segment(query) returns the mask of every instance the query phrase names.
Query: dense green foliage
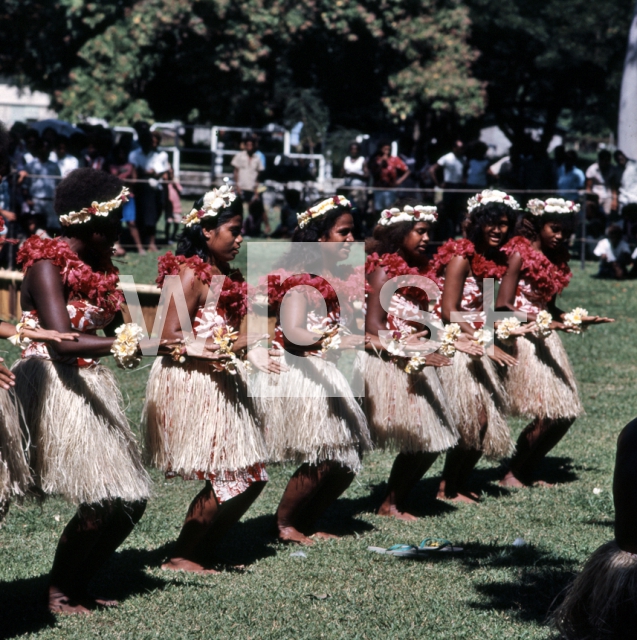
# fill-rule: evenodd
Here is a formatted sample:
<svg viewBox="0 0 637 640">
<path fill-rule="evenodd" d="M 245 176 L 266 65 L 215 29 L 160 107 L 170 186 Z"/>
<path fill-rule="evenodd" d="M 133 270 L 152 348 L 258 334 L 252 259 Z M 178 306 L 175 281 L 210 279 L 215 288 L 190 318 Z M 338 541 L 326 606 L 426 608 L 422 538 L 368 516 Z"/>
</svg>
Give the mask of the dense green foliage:
<svg viewBox="0 0 637 640">
<path fill-rule="evenodd" d="M 635 413 L 634 393 L 637 355 L 634 337 L 637 308 L 637 284 L 590 280 L 591 264 L 587 274 L 577 271 L 560 304 L 565 308 L 581 305 L 618 318 L 617 324 L 595 327 L 582 336 L 565 336 L 564 340 L 575 367 L 586 412 L 543 465 L 544 478 L 558 484 L 553 488 L 500 492 L 495 483 L 499 472 L 495 463 L 481 462 L 474 476 L 475 487 L 485 491 L 483 504 L 452 506 L 433 499 L 443 460 L 439 460 L 413 494 L 409 508 L 423 517 L 415 524 L 392 521 L 374 515 L 394 457 L 377 451 L 366 458 L 364 470 L 339 502 L 327 512 L 324 525 L 346 535 L 338 542 L 321 543 L 304 551 L 306 558 L 290 556 L 299 549 L 278 544 L 272 536 L 274 510 L 292 469 L 271 467 L 271 483 L 219 550 L 226 560 L 247 565 L 245 572 L 227 571 L 218 576 L 196 577 L 163 573 L 159 568 L 179 530 L 188 504 L 200 483 L 165 480 L 155 472 L 155 495 L 138 527 L 102 573 L 97 587 L 104 594 L 124 599 L 120 609 L 95 613 L 91 618 L 47 616 L 42 610 L 43 596 L 55 544 L 73 510 L 59 498 L 48 499 L 40 506 L 31 502 L 13 506 L 0 532 L 0 633 L 3 637 L 56 638 L 210 638 L 335 639 L 392 638 L 537 640 L 556 637 L 545 623 L 552 602 L 595 549 L 613 536 L 612 474 L 616 434 Z M 416 542 L 430 535 L 447 537 L 466 548 L 464 556 L 414 563 L 368 553 L 367 547 Z M 131 372 L 117 371 L 132 422 L 138 422 L 148 368 Z M 153 276 L 151 256 L 129 261 L 130 272 L 149 282 Z M 512 547 L 515 538 L 524 538 L 526 546 Z M 523 423 L 511 421 L 516 435 Z"/>
</svg>

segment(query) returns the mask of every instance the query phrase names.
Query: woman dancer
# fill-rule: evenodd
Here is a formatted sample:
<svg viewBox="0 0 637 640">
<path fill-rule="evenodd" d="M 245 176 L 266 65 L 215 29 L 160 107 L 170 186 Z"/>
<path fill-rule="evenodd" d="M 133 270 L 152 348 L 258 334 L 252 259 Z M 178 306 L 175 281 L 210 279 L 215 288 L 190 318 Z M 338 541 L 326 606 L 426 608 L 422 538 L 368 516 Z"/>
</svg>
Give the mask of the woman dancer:
<svg viewBox="0 0 637 640">
<path fill-rule="evenodd" d="M 157 359 L 149 377 L 144 411 L 147 449 L 152 464 L 165 472 L 167 477 L 180 476 L 187 480 L 205 480 L 205 485 L 190 505 L 183 527 L 168 562 L 162 565 L 162 569 L 206 574 L 218 573 L 208 565 L 215 546 L 225 534 L 243 515 L 260 494 L 268 479 L 264 464 L 267 458 L 265 445 L 252 400 L 247 395 L 244 366 L 238 357 L 248 344 L 248 336 L 238 332 L 247 310 L 247 286 L 239 270 L 231 270 L 229 264 L 237 255 L 241 246 L 242 206 L 230 188 L 222 187 L 207 193 L 184 219 L 185 229 L 180 237 L 176 256 L 169 252 L 159 259 L 158 285 L 165 286 L 165 276 L 179 276 L 194 336 L 204 341 L 207 351 L 217 354 L 218 360 L 212 362 L 181 353 Z M 176 303 L 170 300 L 162 337 L 169 340 L 183 339 L 184 335 Z M 278 371 L 280 366 L 266 356 L 263 362 L 255 358 L 261 350 L 254 349 L 250 354 L 254 365 L 269 371 Z M 223 284 L 217 304 L 207 300 L 215 276 L 223 276 Z"/>
<path fill-rule="evenodd" d="M 521 433 L 507 473 L 501 482 L 502 486 L 521 487 L 530 484 L 537 466 L 550 450 L 556 446 L 583 410 L 580 401 L 574 376 L 568 357 L 556 330 L 579 331 L 587 325 L 610 322 L 609 318 L 583 315 L 577 310 L 575 321 L 556 307 L 556 298 L 568 284 L 572 275 L 568 265 L 569 253 L 566 243 L 574 226 L 574 216 L 580 208 L 572 202 L 561 199 L 550 199 L 545 202 L 535 199 L 528 202 L 528 210 L 518 223 L 517 234 L 502 249 L 508 257 L 508 267 L 499 290 L 496 307 L 526 312 L 528 321 L 537 323 L 536 335 L 529 333 L 516 338 L 511 352 L 519 362 L 519 366 L 508 369 L 505 376 L 505 385 L 509 395 L 512 414 L 532 417 L 532 421 Z"/>
<path fill-rule="evenodd" d="M 630 640 L 635 637 L 635 629 L 637 625 L 637 490 L 637 420 L 633 420 L 623 429 L 618 438 L 613 487 L 615 511 L 614 539 L 598 548 L 587 562 L 582 572 L 568 588 L 565 599 L 552 616 L 552 621 L 566 640 Z"/>
<path fill-rule="evenodd" d="M 492 344 L 479 359 L 463 353 L 456 353 L 451 366 L 438 369 L 441 384 L 449 399 L 453 418 L 460 433 L 460 443 L 447 453 L 438 498 L 465 502 L 477 502 L 478 496 L 468 490 L 466 485 L 470 474 L 482 455 L 495 459 L 509 455 L 513 448 L 506 419 L 507 397 L 493 362 L 511 367 L 517 360 Z M 483 280 L 487 278 L 500 279 L 506 270 L 506 258 L 500 250 L 511 234 L 519 206 L 513 198 L 502 192 L 486 190 L 469 200 L 467 217 L 464 223 L 465 239 L 451 240 L 440 247 L 432 262 L 431 275 L 442 289 L 442 295 L 433 311 L 446 324 L 454 322 L 453 313 L 464 313 L 464 320 L 458 323 L 462 332 L 483 346 L 489 340 L 481 328 L 484 322 L 483 305 Z"/>
<path fill-rule="evenodd" d="M 61 494 L 79 506 L 76 514 L 66 526 L 58 544 L 50 576 L 49 609 L 57 613 L 86 613 L 89 606 L 118 604 L 88 595 L 88 582 L 131 531 L 144 512 L 151 482 L 143 467 L 135 439 L 129 427 L 113 374 L 96 359 L 114 352 L 124 367 L 138 360 L 139 332 L 126 325 L 116 339 L 95 335 L 110 323 L 124 298 L 117 288 L 118 274 L 111 261 L 112 248 L 119 232 L 121 203 L 127 199 L 127 190 L 116 177 L 93 169 L 77 169 L 59 183 L 54 204 L 62 226 L 62 237 L 54 239 L 29 238 L 18 252 L 18 261 L 25 274 L 21 289 L 22 323 L 67 334 L 73 328 L 77 340 L 50 344 L 28 343 L 14 369 L 17 395 L 32 444 L 30 461 L 35 481 L 44 493 Z"/>
<path fill-rule="evenodd" d="M 426 254 L 431 226 L 437 219 L 436 207 L 406 205 L 403 209 L 395 208 L 383 211 L 367 248 L 369 254 L 366 265 L 369 289 L 367 299 L 366 322 L 367 343 L 365 352 L 357 354 L 356 370 L 365 380 L 364 410 L 368 419 L 374 445 L 389 449 L 400 449 L 392 468 L 385 497 L 378 511 L 380 515 L 411 521 L 418 519 L 404 510 L 407 496 L 433 463 L 439 454 L 455 445 L 459 437 L 448 407 L 448 402 L 433 367 L 451 366 L 451 360 L 437 352 L 421 356 L 417 350 L 424 345 L 419 340 L 419 312 L 428 310 L 428 294 L 417 287 L 403 288 L 400 294 L 394 294 L 388 312 L 381 304 L 380 293 L 384 285 L 392 278 L 400 276 L 427 276 L 430 262 Z M 455 347 L 477 355 L 482 354 L 482 349 L 468 340 L 460 340 Z M 383 344 L 379 338 L 379 332 L 392 331 L 392 339 Z"/>
<path fill-rule="evenodd" d="M 333 362 L 331 348 L 348 349 L 363 344 L 363 336 L 355 335 L 354 308 L 356 302 L 363 303 L 364 274 L 338 265 L 350 254 L 354 225 L 349 200 L 335 196 L 319 202 L 298 216 L 298 226 L 293 235 L 291 250 L 279 275 L 284 282 L 269 286 L 269 301 L 277 319 L 274 342 L 286 349 L 284 360 L 290 369 L 280 374 L 276 387 L 277 397 L 268 397 L 269 376 L 257 375 L 255 395 L 261 398 L 270 460 L 274 462 L 293 461 L 300 465 L 289 481 L 278 507 L 276 517 L 279 539 L 311 546 L 313 542 L 307 535 L 320 515 L 346 490 L 359 470 L 361 453 L 371 446 L 366 420 L 346 380 Z M 289 290 L 296 285 L 310 285 L 319 289 L 326 302 L 309 293 Z M 284 279 L 288 270 L 306 275 Z M 324 532 L 314 532 L 317 538 L 336 537 Z M 307 243 L 320 243 L 313 252 Z M 318 311 L 327 304 L 327 316 Z"/>
</svg>

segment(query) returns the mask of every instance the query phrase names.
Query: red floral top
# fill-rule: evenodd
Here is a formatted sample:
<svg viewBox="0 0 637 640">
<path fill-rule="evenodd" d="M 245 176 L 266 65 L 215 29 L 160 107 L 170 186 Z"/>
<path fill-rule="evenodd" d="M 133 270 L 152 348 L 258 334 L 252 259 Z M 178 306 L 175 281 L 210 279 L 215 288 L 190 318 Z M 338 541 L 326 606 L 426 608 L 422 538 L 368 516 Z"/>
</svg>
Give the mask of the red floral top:
<svg viewBox="0 0 637 640">
<path fill-rule="evenodd" d="M 408 334 L 423 328 L 418 320 L 421 311 L 428 311 L 429 296 L 423 289 L 416 287 L 403 287 L 392 296 L 387 316 L 387 330 L 398 331 Z M 366 258 L 366 273 L 370 274 L 379 268 L 383 269 L 388 278 L 410 275 L 424 277 L 429 277 L 430 264 L 420 269 L 416 267 L 410 267 L 402 257 L 394 253 L 384 254 L 380 256 L 376 253 L 372 253 Z"/>
<path fill-rule="evenodd" d="M 59 268 L 62 281 L 68 293 L 67 308 L 72 327 L 79 332 L 96 334 L 97 330 L 105 328 L 112 320 L 124 300 L 123 293 L 116 288 L 119 281 L 118 270 L 111 264 L 103 271 L 95 271 L 80 259 L 76 253 L 72 251 L 67 243 L 60 239 L 43 239 L 37 236 L 32 236 L 22 246 L 18 252 L 17 263 L 21 265 L 24 273 L 39 260 L 48 260 Z M 53 359 L 45 343 L 31 342 L 22 353 L 22 358 L 33 357 Z M 54 360 L 85 367 L 95 364 L 99 361 L 87 358 L 64 358 L 53 356 Z M 38 323 L 37 310 L 23 312 L 22 321 L 31 319 Z"/>
<path fill-rule="evenodd" d="M 522 311 L 535 314 L 546 308 L 550 301 L 564 290 L 570 281 L 572 273 L 568 265 L 569 253 L 567 247 L 562 247 L 555 257 L 555 262 L 549 259 L 544 253 L 533 248 L 530 241 L 526 238 L 521 236 L 515 236 L 503 247 L 503 251 L 508 257 L 517 252 L 522 257 L 522 265 L 519 282 L 516 291 L 515 307 Z"/>
<path fill-rule="evenodd" d="M 346 327 L 352 324 L 356 310 L 362 310 L 364 302 L 365 282 L 362 266 L 347 271 L 342 278 L 331 277 L 329 281 L 322 277 L 309 274 L 290 275 L 288 271 L 280 269 L 270 273 L 267 278 L 268 304 L 277 317 L 274 341 L 279 348 L 283 348 L 284 336 L 280 320 L 280 309 L 283 299 L 288 291 L 297 286 L 303 286 L 302 292 L 308 300 L 307 325 L 308 331 L 316 332 L 317 336 L 334 327 Z M 323 356 L 318 345 L 315 350 L 308 350 L 309 355 Z M 323 302 L 327 311 L 327 315 L 322 314 Z"/>
<path fill-rule="evenodd" d="M 203 306 L 197 312 L 193 325 L 194 334 L 204 337 L 209 337 L 215 327 L 223 324 L 230 330 L 238 331 L 248 309 L 247 284 L 239 270 L 235 270 L 228 274 L 225 278 L 218 302 L 215 308 Z M 156 280 L 157 285 L 162 288 L 166 276 L 173 275 L 178 276 L 183 267 L 193 270 L 195 277 L 205 285 L 210 285 L 214 274 L 212 265 L 206 262 L 196 255 L 188 258 L 181 256 L 176 256 L 169 252 L 158 259 L 158 276 Z"/>
<path fill-rule="evenodd" d="M 501 279 L 506 271 L 507 266 L 506 255 L 500 251 L 494 260 L 489 259 L 477 252 L 472 242 L 467 239 L 449 240 L 439 248 L 432 261 L 432 268 L 429 275 L 444 290 L 444 279 L 446 267 L 454 257 L 461 256 L 469 260 L 472 273 L 465 280 L 460 307 L 461 311 L 466 312 L 464 321 L 470 323 L 476 330 L 484 324 L 484 316 L 482 312 L 484 304 L 481 281 L 486 278 Z M 442 320 L 441 305 L 441 298 L 439 298 L 432 312 Z"/>
</svg>

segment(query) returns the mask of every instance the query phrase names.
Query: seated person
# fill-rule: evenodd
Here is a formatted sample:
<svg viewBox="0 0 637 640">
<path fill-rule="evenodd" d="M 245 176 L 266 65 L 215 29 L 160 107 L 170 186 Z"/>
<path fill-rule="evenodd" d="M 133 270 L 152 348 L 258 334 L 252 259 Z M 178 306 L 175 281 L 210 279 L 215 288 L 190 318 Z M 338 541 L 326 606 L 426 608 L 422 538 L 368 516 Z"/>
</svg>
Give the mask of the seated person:
<svg viewBox="0 0 637 640">
<path fill-rule="evenodd" d="M 624 279 L 627 275 L 627 269 L 631 261 L 631 252 L 629 246 L 623 239 L 623 233 L 621 228 L 617 225 L 610 225 L 607 230 L 607 237 L 600 240 L 594 250 L 594 254 L 600 258 L 599 269 L 595 277 L 606 279 Z"/>
</svg>

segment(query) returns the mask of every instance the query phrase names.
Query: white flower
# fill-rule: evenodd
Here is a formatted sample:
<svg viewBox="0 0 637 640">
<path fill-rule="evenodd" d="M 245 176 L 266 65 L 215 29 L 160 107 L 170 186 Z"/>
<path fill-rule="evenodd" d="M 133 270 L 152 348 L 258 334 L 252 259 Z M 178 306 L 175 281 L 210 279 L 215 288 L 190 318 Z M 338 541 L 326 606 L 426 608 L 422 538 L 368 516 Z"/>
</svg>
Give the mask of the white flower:
<svg viewBox="0 0 637 640">
<path fill-rule="evenodd" d="M 474 341 L 479 345 L 484 347 L 488 345 L 492 341 L 493 337 L 492 333 L 489 329 L 481 328 L 483 329 L 476 330 L 473 337 Z"/>
<path fill-rule="evenodd" d="M 116 338 L 111 348 L 111 351 L 118 366 L 125 369 L 132 369 L 138 366 L 141 361 L 141 357 L 138 352 L 139 343 L 142 339 L 144 334 L 142 328 L 138 325 L 134 323 L 127 323 L 115 329 Z"/>
<path fill-rule="evenodd" d="M 598 495 L 602 493 L 602 489 L 596 487 L 593 489 L 593 493 L 596 495 Z"/>
<path fill-rule="evenodd" d="M 484 205 L 491 203 L 499 203 L 507 206 L 514 210 L 520 210 L 520 205 L 513 197 L 502 191 L 496 190 L 491 190 L 487 189 L 469 199 L 467 205 L 468 212 L 471 212 L 478 207 Z"/>
<path fill-rule="evenodd" d="M 550 326 L 553 319 L 551 314 L 544 309 L 537 314 L 535 322 L 538 330 L 539 334 L 544 337 L 550 335 L 551 331 Z"/>
<path fill-rule="evenodd" d="M 579 212 L 581 206 L 572 201 L 559 198 L 549 198 L 545 201 L 537 199 L 530 200 L 527 204 L 527 209 L 532 215 L 539 216 L 543 215 L 544 213 L 551 214 L 570 214 Z"/>
<path fill-rule="evenodd" d="M 564 315 L 564 324 L 568 327 L 575 333 L 581 333 L 583 329 L 582 323 L 584 317 L 588 316 L 588 312 L 585 308 L 578 307 L 569 312 Z"/>
<path fill-rule="evenodd" d="M 402 210 L 396 208 L 386 209 L 382 211 L 378 224 L 385 226 L 401 222 L 416 221 L 429 222 L 433 223 L 438 219 L 437 208 L 433 206 L 418 205 L 414 207 L 407 204 Z"/>
<path fill-rule="evenodd" d="M 505 341 L 509 340 L 513 331 L 521 326 L 521 322 L 517 317 L 513 316 L 514 317 L 507 318 L 501 321 L 496 331 L 496 335 L 500 340 Z"/>
</svg>

